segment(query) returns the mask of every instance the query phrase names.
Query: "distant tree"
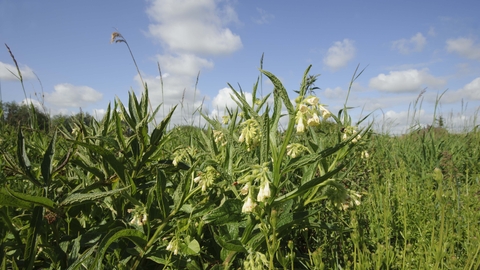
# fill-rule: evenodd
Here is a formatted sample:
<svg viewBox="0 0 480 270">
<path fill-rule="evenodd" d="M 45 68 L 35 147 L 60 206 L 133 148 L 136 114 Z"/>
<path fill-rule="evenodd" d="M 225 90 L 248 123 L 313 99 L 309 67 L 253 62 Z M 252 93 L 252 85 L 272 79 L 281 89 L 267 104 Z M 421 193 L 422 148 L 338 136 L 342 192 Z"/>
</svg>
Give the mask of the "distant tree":
<svg viewBox="0 0 480 270">
<path fill-rule="evenodd" d="M 5 103 L 1 103 L 3 114 L 2 122 L 7 125 L 16 126 L 30 126 L 33 122 L 33 127 L 41 130 L 48 131 L 49 130 L 50 118 L 46 113 L 42 112 L 36 108 L 32 105 L 20 104 L 15 103 L 17 102 L 9 102 Z"/>
</svg>

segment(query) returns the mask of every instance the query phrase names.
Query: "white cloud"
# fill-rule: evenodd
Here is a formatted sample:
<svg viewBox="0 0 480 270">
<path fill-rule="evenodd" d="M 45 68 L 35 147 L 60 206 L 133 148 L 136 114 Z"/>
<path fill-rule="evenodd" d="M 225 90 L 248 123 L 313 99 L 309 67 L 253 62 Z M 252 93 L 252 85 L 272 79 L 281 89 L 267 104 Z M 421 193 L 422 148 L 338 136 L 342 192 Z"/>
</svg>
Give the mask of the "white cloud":
<svg viewBox="0 0 480 270">
<path fill-rule="evenodd" d="M 170 54 L 168 55 L 157 55 L 157 57 L 162 69 L 170 76 L 184 76 L 193 77 L 197 76 L 198 72 L 205 68 L 213 68 L 214 65 L 213 62 L 207 60 L 196 56 L 192 54 L 180 54 L 175 56 Z"/>
<path fill-rule="evenodd" d="M 90 87 L 86 86 L 77 86 L 67 83 L 62 84 L 58 84 L 54 86 L 54 93 L 45 93 L 45 100 L 49 103 L 57 107 L 62 108 L 70 107 L 74 108 L 78 108 L 83 107 L 101 100 L 104 95 Z"/>
<path fill-rule="evenodd" d="M 420 33 L 415 34 L 417 35 L 412 36 L 409 40 L 405 39 L 403 39 L 397 40 L 392 42 L 392 49 L 397 49 L 400 53 L 404 54 L 408 54 L 414 52 L 421 52 L 426 44 L 426 38 Z"/>
<path fill-rule="evenodd" d="M 458 102 L 459 101 L 463 99 L 464 100 L 480 100 L 480 77 L 477 77 L 469 83 L 460 89 L 453 91 L 447 91 L 442 98 L 441 101 L 448 103 Z"/>
<path fill-rule="evenodd" d="M 416 70 L 418 69 L 411 69 L 403 71 L 392 71 L 387 75 L 383 74 L 383 73 L 371 79 L 370 78 L 369 87 L 382 91 L 391 92 L 411 92 L 418 91 L 425 87 L 433 87 L 435 88 L 440 87 L 446 84 L 446 80 L 438 77 L 435 77 L 429 73 L 428 69 Z"/>
<path fill-rule="evenodd" d="M 447 45 L 447 51 L 450 52 L 454 52 L 466 58 L 476 60 L 480 60 L 480 44 L 474 44 L 473 40 L 469 38 L 459 38 L 455 39 L 450 39 L 446 41 Z"/>
<path fill-rule="evenodd" d="M 339 41 L 335 42 L 333 46 L 328 49 L 327 54 L 323 60 L 324 64 L 331 69 L 336 70 L 340 68 L 345 66 L 351 60 L 352 60 L 356 53 L 356 49 L 354 45 L 354 41 L 347 39 L 342 40 L 344 41 Z"/>
<path fill-rule="evenodd" d="M 259 24 L 266 24 L 270 23 L 271 20 L 275 18 L 275 16 L 260 8 L 257 8 L 258 17 L 252 19 L 254 23 Z"/>
<path fill-rule="evenodd" d="M 231 53 L 241 48 L 242 44 L 240 37 L 232 32 L 230 29 L 225 27 L 227 23 L 238 20 L 235 12 L 228 2 L 223 2 L 223 7 L 219 4 L 223 1 L 209 0 L 155 0 L 147 10 L 147 14 L 154 23 L 149 25 L 149 34 L 163 43 L 170 50 L 179 53 L 189 53 L 213 55 L 222 55 Z"/>
<path fill-rule="evenodd" d="M 345 99 L 346 95 L 347 92 L 340 87 L 336 87 L 334 88 L 326 88 L 324 92 L 325 97 L 333 99 Z"/>
<path fill-rule="evenodd" d="M 18 76 L 17 69 L 14 65 L 9 64 L 1 62 L 0 63 L 0 80 L 11 81 L 15 81 L 19 79 L 15 76 Z M 36 77 L 33 71 L 30 67 L 26 66 L 22 67 L 20 67 L 20 71 L 24 80 L 31 79 L 35 78 Z"/>
</svg>

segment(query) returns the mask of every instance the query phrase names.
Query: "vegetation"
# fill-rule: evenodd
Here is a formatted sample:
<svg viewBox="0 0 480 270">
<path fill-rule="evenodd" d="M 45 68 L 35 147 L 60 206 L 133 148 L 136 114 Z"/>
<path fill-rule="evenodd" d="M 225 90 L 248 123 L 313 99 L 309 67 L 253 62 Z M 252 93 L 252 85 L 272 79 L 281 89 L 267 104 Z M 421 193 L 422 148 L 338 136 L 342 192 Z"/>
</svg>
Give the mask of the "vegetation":
<svg viewBox="0 0 480 270">
<path fill-rule="evenodd" d="M 38 122 L 2 121 L 0 143 L 0 262 L 3 269 L 474 269 L 480 268 L 480 232 L 479 133 L 475 130 L 462 134 L 452 134 L 431 128 L 397 137 L 374 133 L 369 126 L 360 127 L 361 122 L 352 122 L 347 105 L 336 114 L 331 114 L 313 93 L 316 76 L 310 76 L 308 67 L 293 103 L 278 78 L 263 69 L 260 73 L 272 81 L 276 90 L 264 97 L 257 97 L 258 79 L 252 90 L 252 101 L 241 90 L 232 92 L 239 108 L 230 111 L 220 120 L 202 114 L 208 124 L 203 128 L 186 126 L 167 128 L 175 108 L 157 125 L 154 121 L 158 108 L 151 108 L 146 86 L 140 98 L 130 92 L 128 105 L 117 99 L 100 121 L 80 115 L 47 129 L 39 128 Z M 279 121 L 285 118 L 288 123 L 284 129 L 279 129 Z M 274 103 L 267 103 L 271 94 Z"/>
</svg>

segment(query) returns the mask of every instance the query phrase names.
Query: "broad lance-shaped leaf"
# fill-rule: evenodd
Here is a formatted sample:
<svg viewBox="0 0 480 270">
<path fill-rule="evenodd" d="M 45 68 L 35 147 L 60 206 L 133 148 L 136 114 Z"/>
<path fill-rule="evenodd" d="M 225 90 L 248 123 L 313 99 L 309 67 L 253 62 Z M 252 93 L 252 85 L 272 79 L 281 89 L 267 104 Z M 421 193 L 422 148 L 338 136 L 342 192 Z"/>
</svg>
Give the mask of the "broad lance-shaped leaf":
<svg viewBox="0 0 480 270">
<path fill-rule="evenodd" d="M 136 187 L 131 178 L 132 177 L 126 177 L 129 176 L 125 174 L 125 167 L 123 163 L 118 160 L 112 152 L 100 146 L 87 143 L 78 141 L 73 141 L 73 142 L 86 148 L 99 154 L 104 158 L 117 174 L 122 181 L 126 184 L 130 184 L 132 189 L 132 193 L 135 193 L 136 189 Z"/>
<path fill-rule="evenodd" d="M 28 195 L 29 194 L 19 193 L 11 190 L 7 187 L 6 186 L 6 190 L 14 197 L 20 200 L 37 205 L 39 205 L 47 208 L 50 210 L 54 210 L 55 208 L 55 203 L 51 200 L 45 197 Z"/>
<path fill-rule="evenodd" d="M 4 188 L 0 188 L 0 206 L 4 206 L 19 207 L 25 209 L 29 209 L 33 208 L 34 204 L 33 203 L 18 199 L 18 198 L 14 196 Z"/>
<path fill-rule="evenodd" d="M 223 248 L 230 251 L 243 252 L 248 252 L 239 240 L 226 240 L 224 239 L 220 236 L 216 234 L 214 234 L 214 238 L 215 242 Z"/>
<path fill-rule="evenodd" d="M 112 243 L 120 238 L 126 238 L 133 242 L 138 247 L 143 250 L 147 244 L 147 240 L 145 235 L 141 232 L 137 230 L 133 229 L 123 229 L 119 230 L 114 230 L 107 234 L 101 242 L 98 249 L 97 255 L 95 258 L 94 267 L 91 269 L 102 269 L 102 264 L 103 258 L 105 254 L 109 247 Z"/>
<path fill-rule="evenodd" d="M 42 185 L 34 176 L 31 171 L 31 164 L 26 152 L 25 141 L 25 139 L 22 131 L 20 127 L 18 131 L 17 146 L 17 157 L 21 168 L 26 175 L 29 180 L 33 183 L 39 187 L 42 187 Z"/>
<path fill-rule="evenodd" d="M 202 219 L 207 223 L 211 223 L 216 225 L 220 225 L 231 222 L 235 222 L 241 219 L 241 211 L 243 204 L 240 200 L 236 199 L 227 199 L 223 204 L 207 213 Z"/>
<path fill-rule="evenodd" d="M 52 166 L 52 161 L 55 151 L 55 142 L 57 134 L 57 131 L 55 131 L 52 139 L 51 140 L 47 149 L 45 152 L 41 166 L 41 172 L 46 186 L 49 186 L 51 178 Z"/>
<path fill-rule="evenodd" d="M 32 216 L 30 223 L 30 227 L 28 230 L 27 239 L 25 244 L 24 257 L 25 262 L 27 262 L 27 266 L 23 269 L 33 269 L 34 263 L 36 256 L 37 244 L 38 244 L 37 240 L 37 236 L 39 232 L 39 230 L 42 225 L 41 221 L 43 217 L 43 207 L 39 206 L 36 206 L 33 211 Z"/>
<path fill-rule="evenodd" d="M 130 186 L 119 189 L 117 189 L 104 192 L 84 193 L 75 193 L 68 196 L 58 205 L 62 206 L 66 206 L 77 205 L 86 202 L 96 200 L 110 196 L 121 192 L 131 187 L 128 187 Z"/>
</svg>

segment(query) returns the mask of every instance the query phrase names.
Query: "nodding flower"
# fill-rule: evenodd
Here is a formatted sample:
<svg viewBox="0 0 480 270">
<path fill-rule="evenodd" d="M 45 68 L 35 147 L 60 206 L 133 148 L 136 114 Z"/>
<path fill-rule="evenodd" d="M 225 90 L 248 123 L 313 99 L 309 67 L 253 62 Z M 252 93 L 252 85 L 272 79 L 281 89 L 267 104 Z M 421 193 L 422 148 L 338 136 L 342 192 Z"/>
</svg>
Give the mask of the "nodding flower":
<svg viewBox="0 0 480 270">
<path fill-rule="evenodd" d="M 256 204 L 249 195 L 247 198 L 247 199 L 242 208 L 242 213 L 251 213 L 256 206 Z"/>
</svg>

